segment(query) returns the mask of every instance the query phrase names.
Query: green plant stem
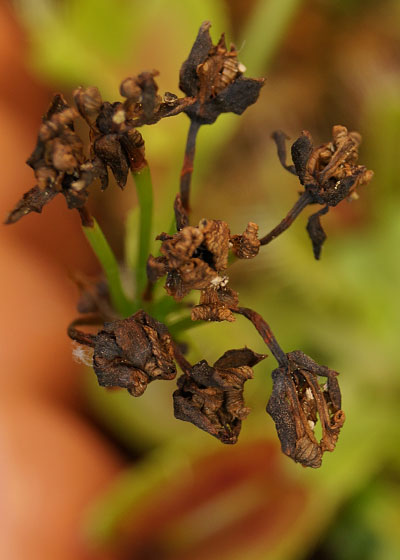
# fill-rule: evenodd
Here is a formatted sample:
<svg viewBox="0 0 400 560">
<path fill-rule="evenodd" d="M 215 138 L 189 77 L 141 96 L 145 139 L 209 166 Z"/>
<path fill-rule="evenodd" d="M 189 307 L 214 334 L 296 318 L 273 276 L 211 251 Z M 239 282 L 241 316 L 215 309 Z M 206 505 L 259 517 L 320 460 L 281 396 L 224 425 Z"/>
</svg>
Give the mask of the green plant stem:
<svg viewBox="0 0 400 560">
<path fill-rule="evenodd" d="M 132 173 L 137 192 L 139 208 L 139 224 L 138 247 L 136 266 L 135 274 L 136 274 L 136 299 L 140 304 L 142 297 L 147 285 L 147 275 L 146 271 L 147 261 L 150 251 L 151 236 L 152 232 L 153 208 L 153 190 L 150 170 L 147 165 L 142 171 Z"/>
<path fill-rule="evenodd" d="M 111 300 L 114 307 L 122 316 L 126 317 L 132 314 L 133 310 L 133 304 L 125 295 L 121 284 L 119 266 L 112 250 L 97 221 L 93 218 L 93 227 L 87 227 L 83 226 L 83 231 L 102 267 L 107 279 Z"/>
</svg>

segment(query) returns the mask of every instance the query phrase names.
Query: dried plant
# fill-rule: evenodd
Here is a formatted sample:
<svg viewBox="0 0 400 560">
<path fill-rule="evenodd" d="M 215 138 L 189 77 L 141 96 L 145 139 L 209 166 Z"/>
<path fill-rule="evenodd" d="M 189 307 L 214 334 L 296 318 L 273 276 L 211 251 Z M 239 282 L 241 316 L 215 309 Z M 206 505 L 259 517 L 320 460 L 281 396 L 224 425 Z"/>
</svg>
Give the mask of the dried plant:
<svg viewBox="0 0 400 560">
<path fill-rule="evenodd" d="M 319 218 L 344 199 L 357 197 L 356 189 L 370 181 L 373 173 L 357 163 L 360 135 L 341 126 L 333 126 L 332 140 L 315 148 L 309 132 L 304 131 L 291 147 L 293 164 L 286 164 L 285 133 L 272 133 L 282 165 L 298 177 L 304 190 L 288 215 L 271 231 L 259 239 L 259 226 L 251 220 L 242 234 L 232 234 L 227 223 L 217 219 L 203 219 L 196 225 L 190 225 L 190 188 L 197 134 L 201 125 L 212 124 L 224 111 L 240 114 L 257 100 L 265 80 L 244 77 L 245 67 L 240 63 L 234 46 L 226 47 L 224 36 L 214 46 L 209 35 L 210 23 L 204 22 L 180 72 L 179 86 L 185 98 L 168 92 L 161 96 L 156 82 L 157 70 L 124 79 L 119 89 L 124 101 L 104 102 L 97 87 L 78 88 L 73 95 L 77 110 L 69 106 L 60 94 L 56 94 L 40 126 L 36 147 L 27 162 L 34 170 L 37 185 L 25 194 L 6 219 L 6 224 L 14 223 L 31 212 L 38 212 L 59 193 L 63 194 L 69 208 L 79 210 L 84 231 L 103 266 L 106 279 L 96 283 L 76 274 L 74 279 L 80 291 L 78 306 L 80 316 L 68 326 L 68 334 L 77 343 L 87 349 L 100 385 L 125 388 L 135 397 L 142 395 L 151 381 L 175 379 L 178 365 L 182 372 L 173 396 L 175 417 L 191 423 L 227 444 L 236 443 L 243 421 L 251 411 L 244 403 L 244 383 L 253 377 L 253 367 L 267 357 L 246 348 L 228 350 L 211 367 L 204 359 L 192 366 L 177 338 L 192 321 L 234 321 L 238 315 L 251 321 L 279 365 L 272 373 L 274 387 L 266 409 L 275 423 L 283 453 L 305 466 L 319 468 L 324 451 L 333 451 L 345 419 L 336 372 L 315 362 L 300 351 L 284 353 L 266 321 L 254 310 L 240 306 L 238 294 L 230 287 L 227 272 L 231 260 L 256 258 L 261 249 L 287 229 L 304 208 L 314 203 L 323 206 L 308 219 L 307 228 L 317 260 L 326 237 Z M 190 123 L 179 189 L 174 205 L 176 232 L 159 233 L 160 251 L 156 257 L 148 253 L 151 230 L 152 188 L 143 139 L 138 129 L 183 112 L 189 117 Z M 91 187 L 97 180 L 103 190 L 108 187 L 110 170 L 120 188 L 124 188 L 131 171 L 138 191 L 141 215 L 136 274 L 136 295 L 132 302 L 125 294 L 120 281 L 118 264 L 102 232 L 87 207 Z M 85 148 L 74 127 L 74 122 L 80 115 L 89 127 L 89 146 Z M 156 298 L 155 284 L 164 276 L 166 296 Z M 189 306 L 190 316 L 174 323 L 170 318 L 171 311 L 187 312 Z M 200 292 L 198 304 L 181 301 L 194 290 Z M 321 422 L 322 436 L 319 442 L 314 432 L 317 422 Z M 322 377 L 325 383 L 322 387 L 317 379 Z"/>
</svg>

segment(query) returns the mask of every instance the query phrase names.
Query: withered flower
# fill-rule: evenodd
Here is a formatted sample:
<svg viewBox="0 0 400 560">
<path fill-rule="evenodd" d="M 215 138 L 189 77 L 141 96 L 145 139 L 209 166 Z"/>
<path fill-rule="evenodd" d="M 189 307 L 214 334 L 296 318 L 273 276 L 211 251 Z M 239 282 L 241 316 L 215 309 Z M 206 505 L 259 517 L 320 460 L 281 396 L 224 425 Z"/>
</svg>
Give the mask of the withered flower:
<svg viewBox="0 0 400 560">
<path fill-rule="evenodd" d="M 80 343 L 94 348 L 93 367 L 100 385 L 108 387 L 119 387 L 126 388 L 134 396 L 141 396 L 150 382 L 158 379 L 169 380 L 174 379 L 176 371 L 173 355 L 172 341 L 165 325 L 157 321 L 143 311 L 139 311 L 131 317 L 105 324 L 101 330 L 95 335 L 84 334 L 75 328 L 78 322 L 73 322 L 68 331 L 70 337 Z"/>
<path fill-rule="evenodd" d="M 337 379 L 338 373 L 324 366 L 319 365 L 300 351 L 295 351 L 287 354 L 288 362 L 287 366 L 275 369 L 272 374 L 273 382 L 273 390 L 267 406 L 267 411 L 275 422 L 283 453 L 305 466 L 316 468 L 321 466 L 323 452 L 334 450 L 340 430 L 345 420 L 345 416 L 341 408 L 341 395 Z M 320 419 L 322 430 L 322 437 L 319 443 L 315 435 L 315 425 Z M 322 388 L 317 379 L 322 376 L 327 380 Z"/>
<path fill-rule="evenodd" d="M 180 300 L 192 290 L 204 290 L 212 285 L 217 286 L 225 281 L 220 275 L 227 267 L 229 248 L 229 228 L 225 222 L 218 220 L 210 220 L 202 219 L 197 227 L 185 226 L 174 235 L 162 234 L 156 238 L 163 241 L 161 248 L 161 257 L 155 258 L 151 255 L 148 261 L 148 276 L 151 282 L 155 282 L 159 278 L 167 274 L 167 279 L 165 287 L 169 295 L 173 296 L 176 300 Z"/>
<path fill-rule="evenodd" d="M 47 112 L 43 117 L 39 132 L 36 147 L 26 163 L 34 170 L 37 181 L 37 185 L 27 192 L 10 213 L 7 218 L 5 223 L 9 224 L 14 223 L 31 212 L 41 213 L 44 206 L 60 193 L 64 195 L 69 208 L 78 210 L 85 225 L 90 225 L 90 221 L 85 210 L 85 206 L 88 196 L 87 188 L 98 173 L 96 166 L 91 162 L 87 161 L 84 155 L 82 141 L 74 130 L 73 120 L 78 116 L 77 112 L 69 106 L 61 94 L 56 94 Z"/>
<path fill-rule="evenodd" d="M 320 216 L 327 213 L 330 207 L 334 207 L 345 198 L 349 199 L 358 198 L 356 191 L 357 187 L 367 184 L 373 178 L 373 172 L 364 166 L 357 164 L 358 158 L 358 149 L 361 142 L 361 135 L 356 132 L 348 132 L 347 128 L 337 124 L 332 130 L 332 141 L 317 147 L 313 146 L 311 134 L 307 131 L 303 131 L 301 136 L 293 143 L 291 150 L 293 165 L 286 165 L 285 133 L 279 131 L 274 133 L 273 138 L 277 145 L 279 158 L 283 167 L 298 177 L 305 190 L 291 211 L 277 227 L 261 240 L 261 244 L 265 245 L 285 230 L 308 204 L 320 204 L 326 207 L 309 217 L 307 230 L 311 239 L 315 258 L 319 260 L 322 245 L 327 237 L 320 222 Z"/>
<path fill-rule="evenodd" d="M 175 418 L 190 422 L 218 439 L 222 442 L 228 444 L 235 444 L 241 429 L 242 420 L 246 418 L 250 410 L 245 406 L 243 398 L 243 389 L 245 381 L 253 377 L 253 372 L 251 368 L 265 358 L 265 355 L 258 354 L 247 348 L 227 351 L 211 368 L 204 359 L 196 364 L 186 373 L 178 379 L 178 389 L 173 393 Z"/>
<path fill-rule="evenodd" d="M 250 105 L 256 102 L 261 88 L 264 83 L 264 79 L 256 79 L 246 78 L 242 75 L 246 69 L 237 59 L 238 54 L 233 44 L 228 51 L 225 42 L 224 34 L 214 47 L 209 32 L 211 25 L 207 20 L 201 26 L 188 58 L 181 67 L 179 88 L 188 96 L 195 98 L 196 102 L 184 110 L 188 116 L 201 124 L 212 124 L 221 113 L 232 112 L 240 115 Z"/>
</svg>

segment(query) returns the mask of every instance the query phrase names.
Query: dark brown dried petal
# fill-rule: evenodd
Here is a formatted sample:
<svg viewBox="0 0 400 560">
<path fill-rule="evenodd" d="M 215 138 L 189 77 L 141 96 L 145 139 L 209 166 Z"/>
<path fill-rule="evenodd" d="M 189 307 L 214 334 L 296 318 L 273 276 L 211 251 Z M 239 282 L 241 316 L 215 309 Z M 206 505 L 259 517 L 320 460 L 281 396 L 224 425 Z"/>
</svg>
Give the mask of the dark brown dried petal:
<svg viewBox="0 0 400 560">
<path fill-rule="evenodd" d="M 197 67 L 206 60 L 209 52 L 213 46 L 209 31 L 211 24 L 209 21 L 204 21 L 201 26 L 188 58 L 183 64 L 180 71 L 179 87 L 186 95 L 194 97 L 196 96 L 199 88 L 199 78 L 197 74 Z"/>
<path fill-rule="evenodd" d="M 257 236 L 259 228 L 257 224 L 253 222 L 249 222 L 246 229 L 242 235 L 236 235 L 232 236 L 230 240 L 233 246 L 232 248 L 235 255 L 239 258 L 243 259 L 247 259 L 254 258 L 258 254 L 260 245 L 260 241 Z"/>
<path fill-rule="evenodd" d="M 118 185 L 123 189 L 126 184 L 127 178 L 129 171 L 129 167 L 126 156 L 122 148 L 117 134 L 106 134 L 108 135 L 101 136 L 95 141 L 93 146 L 95 154 L 104 162 L 104 164 L 110 167 Z"/>
<path fill-rule="evenodd" d="M 93 365 L 100 385 L 126 387 L 133 396 L 140 396 L 146 388 L 148 383 L 156 379 L 173 379 L 176 374 L 176 370 L 173 358 L 173 351 L 170 337 L 165 326 L 152 318 L 143 311 L 139 311 L 134 315 L 126 319 L 105 324 L 103 329 L 94 337 L 94 350 Z"/>
<path fill-rule="evenodd" d="M 150 282 L 154 283 L 160 278 L 167 274 L 167 260 L 163 257 L 155 257 L 150 254 L 147 263 L 147 276 Z"/>
<path fill-rule="evenodd" d="M 229 239 L 230 233 L 228 225 L 224 222 L 220 220 L 210 220 L 202 219 L 199 225 L 199 229 L 202 233 L 204 237 L 204 247 L 212 254 L 212 263 L 210 263 L 213 268 L 218 271 L 222 271 L 227 268 L 229 251 Z"/>
<path fill-rule="evenodd" d="M 325 232 L 321 224 L 320 220 L 320 216 L 327 213 L 329 208 L 326 207 L 312 215 L 308 218 L 307 231 L 312 242 L 313 251 L 315 259 L 319 260 L 323 243 L 324 243 L 327 237 Z"/>
<path fill-rule="evenodd" d="M 40 189 L 37 185 L 23 195 L 22 199 L 18 202 L 12 211 L 8 215 L 5 221 L 5 224 L 11 224 L 15 223 L 24 216 L 32 212 L 41 213 L 44 206 L 56 196 L 57 192 L 48 187 L 44 189 Z"/>
<path fill-rule="evenodd" d="M 140 172 L 148 165 L 145 156 L 145 144 L 142 136 L 137 129 L 132 129 L 127 130 L 120 138 L 120 142 L 129 164 L 130 170 L 136 173 Z"/>
</svg>

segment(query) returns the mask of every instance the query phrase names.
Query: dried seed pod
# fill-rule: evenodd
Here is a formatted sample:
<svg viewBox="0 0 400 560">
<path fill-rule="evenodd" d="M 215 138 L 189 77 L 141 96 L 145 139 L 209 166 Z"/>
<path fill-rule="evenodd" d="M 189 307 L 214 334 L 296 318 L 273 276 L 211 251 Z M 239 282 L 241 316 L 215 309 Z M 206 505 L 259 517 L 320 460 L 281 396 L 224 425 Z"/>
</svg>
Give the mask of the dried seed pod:
<svg viewBox="0 0 400 560">
<path fill-rule="evenodd" d="M 211 368 L 204 359 L 192 367 L 189 372 L 178 379 L 178 390 L 173 393 L 175 418 L 190 422 L 228 445 L 236 443 L 241 427 L 242 420 L 247 416 L 250 410 L 245 406 L 243 398 L 243 388 L 245 381 L 253 377 L 253 373 L 251 368 L 267 356 L 256 353 L 247 348 L 227 351 Z"/>
<path fill-rule="evenodd" d="M 230 240 L 232 244 L 232 249 L 235 255 L 239 258 L 243 259 L 247 259 L 254 258 L 258 254 L 260 245 L 260 241 L 257 236 L 259 228 L 257 224 L 253 222 L 249 222 L 246 229 L 242 235 L 236 235 L 232 236 Z"/>
<path fill-rule="evenodd" d="M 345 420 L 345 416 L 341 408 L 341 397 L 336 372 L 318 364 L 300 351 L 287 353 L 288 365 L 277 369 L 272 373 L 273 381 L 273 390 L 267 406 L 267 411 L 274 420 L 283 451 L 287 455 L 304 466 L 317 468 L 321 465 L 323 452 L 334 450 L 340 430 Z M 318 442 L 315 435 L 315 426 L 319 418 L 322 429 L 322 439 Z M 319 375 L 327 378 L 326 386 L 321 387 L 318 382 Z"/>
<path fill-rule="evenodd" d="M 258 80 L 245 78 L 241 75 L 245 68 L 238 61 L 236 48 L 232 45 L 228 51 L 223 34 L 216 46 L 213 45 L 209 34 L 210 22 L 204 22 L 201 26 L 188 58 L 181 67 L 179 88 L 189 96 L 196 98 L 196 102 L 184 110 L 191 119 L 203 124 L 212 124 L 220 114 L 226 112 L 233 112 L 240 115 L 246 108 L 257 100 L 260 90 L 264 83 L 263 79 Z"/>
</svg>

